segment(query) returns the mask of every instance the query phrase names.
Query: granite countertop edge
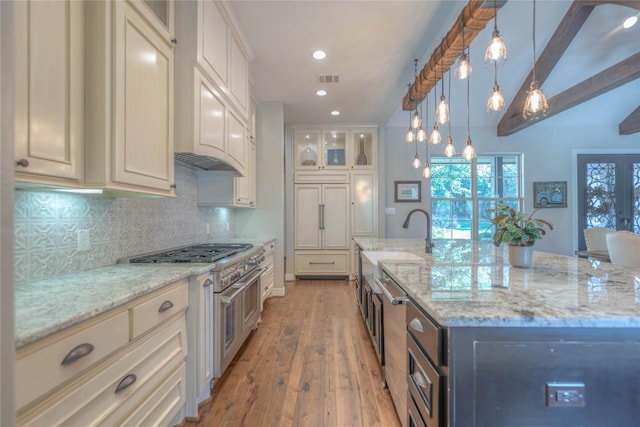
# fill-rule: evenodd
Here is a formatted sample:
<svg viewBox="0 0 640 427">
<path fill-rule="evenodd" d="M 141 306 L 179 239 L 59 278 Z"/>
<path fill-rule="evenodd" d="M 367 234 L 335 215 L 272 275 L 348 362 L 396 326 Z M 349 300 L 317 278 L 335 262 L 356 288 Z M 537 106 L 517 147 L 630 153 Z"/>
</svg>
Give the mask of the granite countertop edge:
<svg viewBox="0 0 640 427">
<path fill-rule="evenodd" d="M 183 279 L 207 273 L 215 267 L 215 263 L 192 264 L 135 264 L 120 263 L 84 271 L 73 273 L 59 277 L 15 285 L 15 324 L 14 341 L 16 349 L 20 348 L 99 315 Z M 256 245 L 263 245 L 276 239 L 259 237 L 259 238 L 240 238 L 226 239 L 234 242 L 247 241 Z"/>
<path fill-rule="evenodd" d="M 395 251 L 412 252 L 423 260 L 380 260 L 381 267 L 407 292 L 409 297 L 441 325 L 447 327 L 477 327 L 600 328 L 640 328 L 640 302 L 633 302 L 635 277 L 640 276 L 638 270 L 605 263 L 594 267 L 588 260 L 541 252 L 536 254 L 537 265 L 532 269 L 517 269 L 509 266 L 503 259 L 502 248 L 495 248 L 494 263 L 511 278 L 508 287 L 492 286 L 487 299 L 476 289 L 469 290 L 468 295 L 455 291 L 447 291 L 452 298 L 437 299 L 431 289 L 431 274 L 426 273 L 437 262 L 432 255 L 424 253 L 424 239 L 392 239 L 354 238 L 355 242 L 362 251 Z M 598 302 L 585 302 L 575 297 L 579 293 L 584 299 L 588 279 L 603 277 L 603 287 L 608 293 L 607 297 L 613 297 L 614 292 L 624 296 L 625 306 L 620 308 L 614 299 L 607 305 L 602 305 Z M 545 269 L 553 272 L 538 283 L 532 282 L 523 288 L 521 276 L 536 278 L 545 274 Z M 562 287 L 567 275 L 572 282 L 569 291 L 564 295 Z M 556 300 L 551 297 L 556 290 L 559 294 Z M 567 271 L 555 277 L 566 265 Z M 553 261 L 559 264 L 547 268 Z M 451 267 L 455 268 L 456 264 L 452 262 Z"/>
</svg>

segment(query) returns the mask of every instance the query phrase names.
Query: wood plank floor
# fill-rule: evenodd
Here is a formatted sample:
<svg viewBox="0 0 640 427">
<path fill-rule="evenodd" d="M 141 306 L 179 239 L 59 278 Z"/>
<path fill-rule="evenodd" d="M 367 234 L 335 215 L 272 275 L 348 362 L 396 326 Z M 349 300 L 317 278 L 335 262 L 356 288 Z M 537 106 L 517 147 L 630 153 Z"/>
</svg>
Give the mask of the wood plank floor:
<svg viewBox="0 0 640 427">
<path fill-rule="evenodd" d="M 383 385 L 382 373 L 355 299 L 354 282 L 321 280 L 299 281 L 286 284 L 286 298 L 274 297 L 266 301 L 260 324 L 222 378 L 215 383 L 212 400 L 200 407 L 201 419 L 197 426 L 401 426 L 388 391 Z"/>
</svg>

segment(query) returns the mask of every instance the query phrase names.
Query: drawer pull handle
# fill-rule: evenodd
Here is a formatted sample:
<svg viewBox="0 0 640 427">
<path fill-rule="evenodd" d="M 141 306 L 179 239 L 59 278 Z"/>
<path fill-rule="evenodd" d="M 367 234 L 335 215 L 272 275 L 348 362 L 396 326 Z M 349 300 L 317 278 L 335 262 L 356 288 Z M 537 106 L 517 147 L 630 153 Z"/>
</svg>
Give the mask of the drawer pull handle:
<svg viewBox="0 0 640 427">
<path fill-rule="evenodd" d="M 115 394 L 121 392 L 135 383 L 138 377 L 134 374 L 129 374 L 123 378 L 118 384 L 115 390 Z"/>
<path fill-rule="evenodd" d="M 334 262 L 316 262 L 310 261 L 309 264 L 312 265 L 333 265 L 336 263 Z"/>
<path fill-rule="evenodd" d="M 61 363 L 61 365 L 67 365 L 72 363 L 89 354 L 94 350 L 94 346 L 89 343 L 84 343 L 77 346 L 70 351 L 65 357 Z"/>
<path fill-rule="evenodd" d="M 202 286 L 206 288 L 212 285 L 213 283 L 211 279 L 207 279 Z"/>
<path fill-rule="evenodd" d="M 158 310 L 159 313 L 162 313 L 174 307 L 174 305 L 169 299 L 161 304 Z"/>
<path fill-rule="evenodd" d="M 29 161 L 26 159 L 21 159 L 16 162 L 16 164 L 19 166 L 24 167 L 28 167 L 29 165 Z"/>
<path fill-rule="evenodd" d="M 415 318 L 409 323 L 410 327 L 419 332 L 424 333 L 425 331 L 424 326 L 421 321 L 417 318 Z"/>
<path fill-rule="evenodd" d="M 418 371 L 417 371 L 412 374 L 412 378 L 415 383 L 419 386 L 424 389 L 428 387 L 428 384 L 426 380 L 422 374 Z"/>
</svg>

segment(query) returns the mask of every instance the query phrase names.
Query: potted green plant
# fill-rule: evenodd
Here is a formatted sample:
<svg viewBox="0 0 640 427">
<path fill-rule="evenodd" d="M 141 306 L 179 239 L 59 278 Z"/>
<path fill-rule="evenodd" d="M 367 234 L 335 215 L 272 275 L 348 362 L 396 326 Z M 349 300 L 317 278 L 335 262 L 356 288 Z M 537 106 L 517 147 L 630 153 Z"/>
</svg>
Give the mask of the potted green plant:
<svg viewBox="0 0 640 427">
<path fill-rule="evenodd" d="M 536 241 L 541 239 L 546 233 L 546 228 L 552 231 L 553 225 L 549 222 L 539 218 L 534 218 L 537 208 L 529 215 L 522 212 L 518 212 L 513 208 L 504 204 L 498 204 L 497 207 L 488 211 L 490 213 L 497 214 L 489 220 L 496 227 L 493 236 L 494 245 L 498 246 L 503 243 L 509 244 L 509 263 L 516 267 L 531 267 L 533 259 L 533 246 Z"/>
</svg>

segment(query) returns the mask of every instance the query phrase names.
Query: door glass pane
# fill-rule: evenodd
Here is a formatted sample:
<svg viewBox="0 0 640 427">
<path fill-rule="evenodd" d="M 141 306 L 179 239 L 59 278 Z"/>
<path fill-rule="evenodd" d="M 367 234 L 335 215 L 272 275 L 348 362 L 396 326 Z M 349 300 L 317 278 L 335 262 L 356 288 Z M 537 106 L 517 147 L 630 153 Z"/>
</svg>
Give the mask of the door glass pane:
<svg viewBox="0 0 640 427">
<path fill-rule="evenodd" d="M 586 228 L 599 227 L 616 228 L 615 199 L 616 184 L 615 179 L 616 166 L 615 163 L 596 162 L 588 162 L 586 165 L 586 193 L 585 208 Z"/>
<path fill-rule="evenodd" d="M 323 133 L 324 157 L 324 166 L 333 166 L 337 167 L 346 165 L 345 151 L 346 145 L 346 132 L 330 132 L 326 133 Z"/>
</svg>

